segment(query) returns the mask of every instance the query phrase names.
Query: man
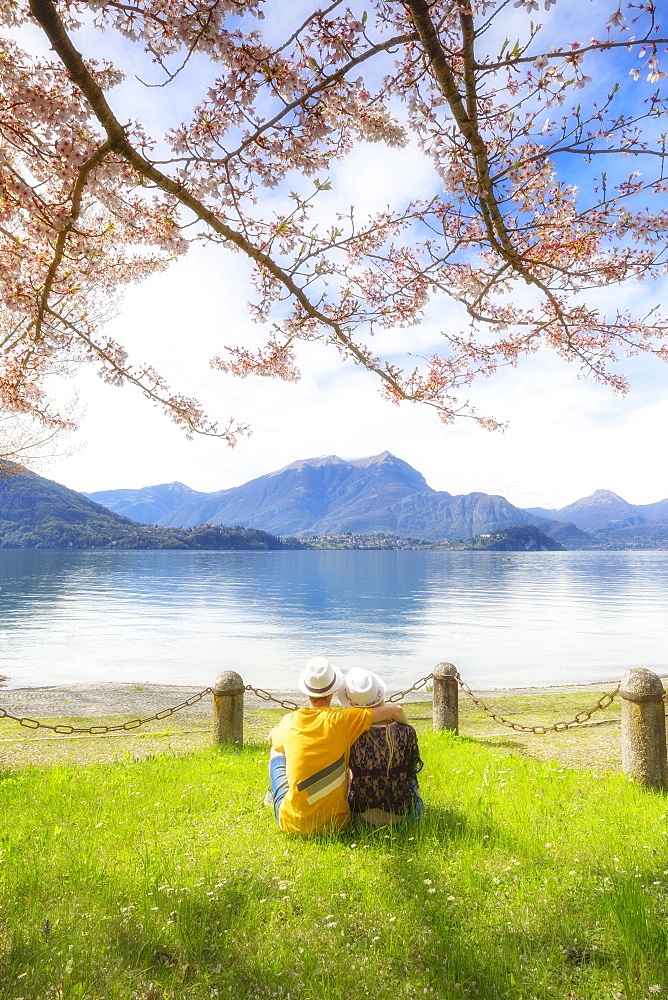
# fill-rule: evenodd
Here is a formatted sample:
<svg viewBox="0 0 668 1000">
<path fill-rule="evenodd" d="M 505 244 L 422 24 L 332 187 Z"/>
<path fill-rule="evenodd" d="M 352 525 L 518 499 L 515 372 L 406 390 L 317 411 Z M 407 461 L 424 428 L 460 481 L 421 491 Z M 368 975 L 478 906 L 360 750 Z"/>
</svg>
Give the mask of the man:
<svg viewBox="0 0 668 1000">
<path fill-rule="evenodd" d="M 374 723 L 390 720 L 407 723 L 404 710 L 396 705 L 386 705 L 369 708 L 331 709 L 332 696 L 343 686 L 344 680 L 340 671 L 324 657 L 318 656 L 308 661 L 298 680 L 298 687 L 309 699 L 309 707 L 299 709 L 285 716 L 271 732 L 270 776 L 276 817 L 281 830 L 286 833 L 304 835 L 317 832 L 338 832 L 350 825 L 351 813 L 347 798 L 349 752 L 354 741 Z"/>
</svg>

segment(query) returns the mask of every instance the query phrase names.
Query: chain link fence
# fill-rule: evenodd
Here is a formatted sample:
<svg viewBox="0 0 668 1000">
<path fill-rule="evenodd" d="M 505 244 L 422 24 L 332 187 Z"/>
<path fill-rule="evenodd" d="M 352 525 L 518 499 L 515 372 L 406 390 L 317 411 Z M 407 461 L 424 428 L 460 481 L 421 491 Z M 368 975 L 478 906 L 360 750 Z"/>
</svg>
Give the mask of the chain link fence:
<svg viewBox="0 0 668 1000">
<path fill-rule="evenodd" d="M 270 701 L 275 703 L 289 711 L 297 710 L 299 706 L 298 704 L 290 700 L 277 698 L 267 691 L 262 689 L 256 688 L 249 684 L 246 684 L 244 690 L 247 692 L 253 693 L 261 700 L 266 702 Z"/>
<path fill-rule="evenodd" d="M 612 703 L 619 693 L 619 684 L 612 692 L 604 693 L 592 707 L 577 712 L 572 719 L 555 723 L 550 725 L 540 725 L 524 726 L 497 714 L 490 709 L 482 699 L 475 695 L 467 683 L 457 675 L 456 679 L 461 689 L 481 711 L 498 723 L 518 732 L 536 734 L 544 734 L 548 732 L 560 732 L 581 725 L 591 719 L 594 714 L 605 709 Z"/>
<path fill-rule="evenodd" d="M 0 717 L 9 719 L 28 729 L 44 729 L 60 735 L 84 734 L 97 735 L 104 735 L 114 732 L 134 730 L 150 722 L 165 719 L 183 709 L 195 704 L 208 694 L 212 693 L 212 688 L 208 687 L 178 704 L 147 717 L 133 719 L 117 725 L 95 725 L 88 727 L 78 727 L 58 724 L 54 725 L 43 722 L 33 718 L 17 716 L 0 707 Z"/>
<path fill-rule="evenodd" d="M 429 681 L 434 679 L 434 674 L 430 673 L 419 680 L 406 690 L 397 692 L 385 700 L 389 703 L 395 703 L 404 699 L 407 695 L 424 687 L 429 683 Z"/>
<path fill-rule="evenodd" d="M 132 719 L 116 725 L 101 724 L 81 727 L 64 724 L 50 724 L 34 718 L 16 715 L 0 707 L 0 719 L 5 718 L 11 720 L 28 729 L 45 729 L 59 735 L 87 734 L 101 736 L 111 733 L 134 730 L 151 722 L 163 720 L 186 708 L 195 704 L 207 695 L 213 693 L 213 688 L 207 687 L 176 705 L 157 712 L 149 716 Z M 594 714 L 610 706 L 619 693 L 619 684 L 613 691 L 602 694 L 594 705 L 578 712 L 570 719 L 548 724 L 522 725 L 495 712 L 469 686 L 459 675 L 455 675 L 458 686 L 479 710 L 499 724 L 521 733 L 540 734 L 559 732 L 581 725 L 591 719 Z M 276 697 L 268 691 L 246 683 L 243 691 L 254 694 L 260 701 L 274 703 L 289 712 L 299 708 L 298 704 L 290 699 Z M 427 687 L 434 678 L 434 673 L 422 677 L 407 689 L 394 693 L 385 700 L 389 703 L 398 703 L 408 695 Z M 668 704 L 668 694 L 664 694 L 663 701 Z"/>
</svg>

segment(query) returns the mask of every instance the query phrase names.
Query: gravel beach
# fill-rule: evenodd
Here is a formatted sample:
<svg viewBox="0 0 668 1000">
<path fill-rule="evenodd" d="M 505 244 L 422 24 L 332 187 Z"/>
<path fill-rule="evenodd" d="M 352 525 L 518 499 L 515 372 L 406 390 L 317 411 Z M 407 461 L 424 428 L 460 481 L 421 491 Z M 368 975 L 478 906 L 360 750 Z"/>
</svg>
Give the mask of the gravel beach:
<svg viewBox="0 0 668 1000">
<path fill-rule="evenodd" d="M 145 716 L 179 704 L 203 689 L 190 686 L 147 684 L 119 684 L 112 682 L 97 682 L 48 687 L 7 689 L 0 686 L 0 707 L 16 716 L 90 718 L 122 715 Z M 475 691 L 484 698 L 495 694 L 525 696 L 550 692 L 593 692 L 609 690 L 617 684 L 616 679 L 606 682 L 582 685 L 504 689 L 496 691 Z M 206 694 L 199 702 L 181 711 L 194 716 L 211 716 L 211 696 Z M 293 701 L 300 705 L 306 703 L 303 696 L 298 690 L 271 690 L 273 698 Z M 244 704 L 250 709 L 277 707 L 247 691 Z M 407 695 L 406 702 L 421 702 L 431 699 L 431 693 L 422 690 Z"/>
<path fill-rule="evenodd" d="M 181 754 L 211 746 L 212 699 L 209 693 L 189 707 L 156 722 L 125 732 L 113 732 L 103 736 L 82 732 L 64 735 L 33 725 L 20 726 L 10 718 L 42 721 L 48 726 L 62 723 L 83 727 L 114 724 L 131 719 L 150 719 L 157 713 L 174 707 L 203 690 L 194 686 L 103 682 L 29 688 L 4 688 L 0 682 L 0 711 L 6 713 L 0 731 L 0 768 L 19 768 L 30 765 L 83 764 L 129 760 L 136 761 L 161 753 Z M 485 740 L 489 745 L 573 767 L 616 771 L 621 767 L 618 706 L 575 729 L 543 735 L 511 731 L 487 717 L 462 694 L 460 712 L 463 735 Z M 520 722 L 533 724 L 535 712 L 548 712 L 544 722 L 573 717 L 576 710 L 593 706 L 601 693 L 615 690 L 618 678 L 604 683 L 475 691 L 490 705 Z M 262 709 L 280 710 L 280 706 L 247 691 L 245 700 L 244 741 L 264 746 L 271 723 Z M 430 726 L 431 709 L 423 703 L 431 701 L 431 692 L 421 689 L 406 696 L 409 718 L 418 728 Z M 272 690 L 273 698 L 304 705 L 305 699 L 297 690 Z"/>
</svg>

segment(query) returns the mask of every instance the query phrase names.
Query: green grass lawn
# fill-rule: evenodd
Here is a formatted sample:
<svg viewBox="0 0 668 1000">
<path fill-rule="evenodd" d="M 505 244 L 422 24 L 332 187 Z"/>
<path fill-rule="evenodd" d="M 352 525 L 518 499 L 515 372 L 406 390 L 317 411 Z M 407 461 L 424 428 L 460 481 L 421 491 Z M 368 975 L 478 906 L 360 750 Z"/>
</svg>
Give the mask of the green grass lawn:
<svg viewBox="0 0 668 1000">
<path fill-rule="evenodd" d="M 0 1000 L 171 1000 L 175 998 L 256 998 L 260 1000 L 363 1000 L 488 998 L 492 1000 L 579 1000 L 668 996 L 668 798 L 642 792 L 619 775 L 564 768 L 470 739 L 423 731 L 419 734 L 425 767 L 420 781 L 428 810 L 421 824 L 397 831 L 351 832 L 334 839 L 291 840 L 279 833 L 271 810 L 260 805 L 266 787 L 267 748 L 257 744 L 241 751 L 204 749 L 183 757 L 162 755 L 137 762 L 131 756 L 102 764 L 31 767 L 0 772 Z"/>
</svg>

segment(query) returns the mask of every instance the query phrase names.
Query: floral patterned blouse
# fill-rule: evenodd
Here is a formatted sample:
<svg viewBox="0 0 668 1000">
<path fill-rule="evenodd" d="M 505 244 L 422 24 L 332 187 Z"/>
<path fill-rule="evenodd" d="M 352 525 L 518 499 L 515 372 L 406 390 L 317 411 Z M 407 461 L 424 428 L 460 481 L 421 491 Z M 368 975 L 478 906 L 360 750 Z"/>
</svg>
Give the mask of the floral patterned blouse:
<svg viewBox="0 0 668 1000">
<path fill-rule="evenodd" d="M 422 768 L 416 732 L 411 725 L 396 722 L 389 725 L 374 726 L 360 736 L 352 746 L 349 761 L 352 777 L 348 797 L 353 812 L 361 813 L 374 808 L 401 815 L 411 811 L 419 791 L 416 775 Z"/>
</svg>

